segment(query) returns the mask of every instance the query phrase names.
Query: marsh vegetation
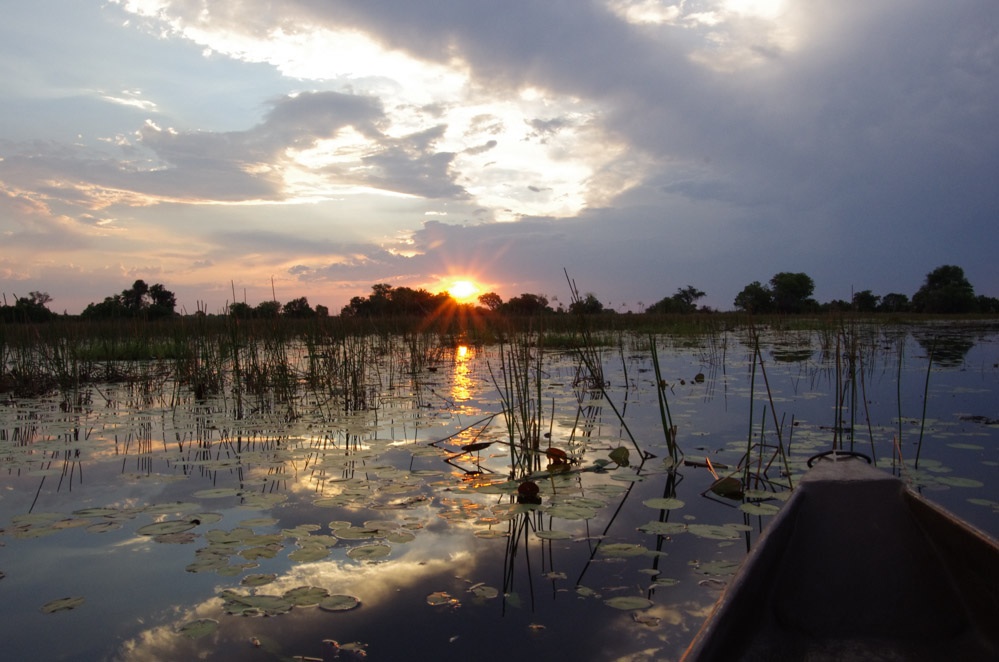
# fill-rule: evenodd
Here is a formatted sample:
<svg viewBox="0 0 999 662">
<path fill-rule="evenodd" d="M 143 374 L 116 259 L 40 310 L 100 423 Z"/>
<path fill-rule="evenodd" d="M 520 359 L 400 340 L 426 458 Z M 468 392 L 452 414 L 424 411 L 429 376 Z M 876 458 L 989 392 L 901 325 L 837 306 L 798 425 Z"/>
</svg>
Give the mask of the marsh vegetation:
<svg viewBox="0 0 999 662">
<path fill-rule="evenodd" d="M 999 458 L 999 327 L 989 321 L 893 323 L 840 319 L 807 326 L 804 321 L 686 317 L 665 329 L 660 318 L 612 316 L 601 325 L 569 316 L 561 320 L 482 324 L 441 320 L 419 327 L 341 319 L 269 320 L 193 318 L 171 321 L 0 327 L 0 497 L 4 646 L 14 659 L 193 659 L 210 651 L 212 659 L 401 659 L 415 653 L 438 659 L 671 659 L 678 656 L 756 537 L 789 495 L 811 455 L 834 447 L 860 451 L 993 536 L 999 531 L 995 479 Z"/>
</svg>

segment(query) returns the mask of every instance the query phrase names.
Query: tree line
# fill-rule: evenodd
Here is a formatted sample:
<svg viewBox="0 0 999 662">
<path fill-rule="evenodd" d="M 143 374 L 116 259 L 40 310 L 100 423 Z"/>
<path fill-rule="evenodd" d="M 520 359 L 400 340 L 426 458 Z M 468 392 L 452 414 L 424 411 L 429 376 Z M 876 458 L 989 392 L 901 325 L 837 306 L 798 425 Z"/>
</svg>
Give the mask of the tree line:
<svg viewBox="0 0 999 662">
<path fill-rule="evenodd" d="M 870 290 L 854 292 L 850 301 L 834 300 L 820 305 L 813 297 L 815 282 L 805 273 L 778 272 L 765 284 L 757 281 L 747 284 L 732 302 L 736 310 L 751 314 L 791 314 L 851 311 L 864 313 L 999 314 L 999 299 L 977 294 L 960 266 L 943 265 L 928 273 L 923 283 L 911 297 L 900 293 L 889 293 L 879 297 Z M 591 315 L 617 312 L 608 308 L 591 292 L 577 297 L 566 307 L 552 308 L 547 295 L 524 292 L 505 301 L 495 291 L 479 295 L 477 305 L 457 303 L 449 294 L 377 283 L 367 297 L 355 296 L 340 310 L 340 316 L 347 318 L 383 317 L 428 317 L 448 308 L 464 308 L 484 314 L 523 316 L 566 313 Z M 90 320 L 119 318 L 166 319 L 177 315 L 175 294 L 159 283 L 150 285 L 140 278 L 129 288 L 86 307 L 79 317 Z M 241 301 L 229 304 L 226 314 L 239 319 L 255 319 L 328 317 L 331 313 L 325 305 L 312 306 L 304 295 L 283 304 L 275 300 L 265 301 L 253 306 Z M 12 305 L 5 298 L 0 310 L 0 322 L 44 322 L 59 317 L 47 308 L 53 298 L 46 292 L 33 291 L 26 297 L 16 297 Z M 690 284 L 644 309 L 647 314 L 684 314 L 715 311 L 697 304 L 707 294 Z"/>
</svg>

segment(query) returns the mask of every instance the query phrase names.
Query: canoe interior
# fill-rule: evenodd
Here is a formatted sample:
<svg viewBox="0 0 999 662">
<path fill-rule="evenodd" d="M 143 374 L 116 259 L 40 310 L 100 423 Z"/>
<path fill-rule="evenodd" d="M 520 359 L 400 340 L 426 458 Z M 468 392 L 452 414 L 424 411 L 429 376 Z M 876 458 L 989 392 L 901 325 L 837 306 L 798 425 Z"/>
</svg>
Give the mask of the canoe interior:
<svg viewBox="0 0 999 662">
<path fill-rule="evenodd" d="M 999 549 L 995 541 L 906 489 L 901 481 L 856 459 L 836 462 L 822 462 L 804 476 L 794 495 L 758 542 L 684 656 L 684 661 L 717 660 L 999 660 Z"/>
</svg>

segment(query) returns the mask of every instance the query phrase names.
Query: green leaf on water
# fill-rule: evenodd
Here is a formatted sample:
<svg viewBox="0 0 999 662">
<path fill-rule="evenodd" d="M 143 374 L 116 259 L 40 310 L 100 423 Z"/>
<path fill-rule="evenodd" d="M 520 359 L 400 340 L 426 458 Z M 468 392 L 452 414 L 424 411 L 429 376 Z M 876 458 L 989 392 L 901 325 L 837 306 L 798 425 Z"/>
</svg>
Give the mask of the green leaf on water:
<svg viewBox="0 0 999 662">
<path fill-rule="evenodd" d="M 981 487 L 985 484 L 980 481 L 974 479 L 952 476 L 943 476 L 937 478 L 936 481 L 943 484 L 953 487 L 968 487 L 970 488 Z"/>
<path fill-rule="evenodd" d="M 707 539 L 730 540 L 737 540 L 740 536 L 740 532 L 731 527 L 705 524 L 689 524 L 687 530 L 696 536 Z"/>
<path fill-rule="evenodd" d="M 273 573 L 267 574 L 258 573 L 248 575 L 241 580 L 241 585 L 252 587 L 257 587 L 271 583 L 276 580 L 277 575 Z"/>
<path fill-rule="evenodd" d="M 42 613 L 49 614 L 64 611 L 71 610 L 83 604 L 86 600 L 82 597 L 66 597 L 60 599 L 54 600 L 47 603 L 41 607 Z"/>
<path fill-rule="evenodd" d="M 232 497 L 239 495 L 239 490 L 234 488 L 212 488 L 193 492 L 192 497 L 206 499 Z"/>
<path fill-rule="evenodd" d="M 773 515 L 779 512 L 780 508 L 774 504 L 766 503 L 756 503 L 748 502 L 740 505 L 739 509 L 748 514 L 757 516 L 768 515 Z"/>
<path fill-rule="evenodd" d="M 684 523 L 655 521 L 651 521 L 637 528 L 646 533 L 657 535 L 673 535 L 687 531 L 688 526 Z"/>
<path fill-rule="evenodd" d="M 292 604 L 297 607 L 315 606 L 319 604 L 330 595 L 328 590 L 322 587 L 310 586 L 301 586 L 288 590 L 283 594 L 283 598 Z"/>
<path fill-rule="evenodd" d="M 646 609 L 650 607 L 654 604 L 652 601 L 642 597 L 634 596 L 618 596 L 604 601 L 606 605 L 621 610 L 633 610 Z"/>
<path fill-rule="evenodd" d="M 364 561 L 369 561 L 387 557 L 391 552 L 391 547 L 384 544 L 370 544 L 352 548 L 347 552 L 347 556 L 355 560 Z"/>
<path fill-rule="evenodd" d="M 293 551 L 288 554 L 288 558 L 293 561 L 300 562 L 312 562 L 322 560 L 328 557 L 330 553 L 330 549 L 326 546 L 321 544 L 303 544 L 300 548 Z"/>
<path fill-rule="evenodd" d="M 499 593 L 498 589 L 481 583 L 471 586 L 467 591 L 481 599 L 493 599 L 498 597 Z"/>
<path fill-rule="evenodd" d="M 346 611 L 351 610 L 360 606 L 360 600 L 353 596 L 339 594 L 335 595 L 331 595 L 319 602 L 319 608 L 325 611 Z"/>
<path fill-rule="evenodd" d="M 188 622 L 178 628 L 178 633 L 190 639 L 195 639 L 203 637 L 216 631 L 219 624 L 215 619 L 200 619 Z"/>
<path fill-rule="evenodd" d="M 612 451 L 609 455 L 609 458 L 613 461 L 620 467 L 627 467 L 630 463 L 630 454 L 629 449 L 623 446 L 620 446 Z"/>
<path fill-rule="evenodd" d="M 712 575 L 730 575 L 735 573 L 741 564 L 736 561 L 720 560 L 701 564 L 698 566 L 697 571 L 703 574 Z"/>
<path fill-rule="evenodd" d="M 670 510 L 682 508 L 685 504 L 685 502 L 676 498 L 652 498 L 642 501 L 644 505 L 650 508 L 662 510 Z"/>
<path fill-rule="evenodd" d="M 438 591 L 428 595 L 426 599 L 428 605 L 433 606 L 458 606 L 461 602 L 448 593 L 443 591 Z"/>
<path fill-rule="evenodd" d="M 140 535 L 153 536 L 158 535 L 180 533 L 195 528 L 196 524 L 190 521 L 182 520 L 166 520 L 168 521 L 159 522 L 143 526 L 136 530 L 136 533 Z"/>
<path fill-rule="evenodd" d="M 643 546 L 630 543 L 609 543 L 601 546 L 600 549 L 601 554 L 612 557 L 630 557 L 645 555 L 649 550 Z"/>
<path fill-rule="evenodd" d="M 546 513 L 552 517 L 569 520 L 581 520 L 590 519 L 597 516 L 597 510 L 591 507 L 584 506 L 571 503 L 563 503 L 554 505 L 547 509 Z"/>
<path fill-rule="evenodd" d="M 569 532 L 560 530 L 540 530 L 536 532 L 537 537 L 549 540 L 560 540 L 571 539 L 573 535 Z"/>
</svg>

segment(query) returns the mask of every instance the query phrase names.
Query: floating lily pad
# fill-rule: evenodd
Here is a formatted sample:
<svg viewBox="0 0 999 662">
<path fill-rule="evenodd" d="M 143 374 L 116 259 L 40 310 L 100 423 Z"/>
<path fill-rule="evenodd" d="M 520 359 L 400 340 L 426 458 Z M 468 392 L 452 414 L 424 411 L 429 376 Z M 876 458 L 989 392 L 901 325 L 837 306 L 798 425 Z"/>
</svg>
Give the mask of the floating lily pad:
<svg viewBox="0 0 999 662">
<path fill-rule="evenodd" d="M 322 587 L 308 586 L 301 586 L 289 590 L 284 593 L 282 597 L 290 602 L 297 607 L 315 606 L 319 604 L 330 595 L 328 590 Z"/>
<path fill-rule="evenodd" d="M 940 483 L 953 487 L 967 487 L 969 488 L 982 487 L 985 483 L 974 479 L 952 476 L 944 476 L 935 479 Z"/>
<path fill-rule="evenodd" d="M 196 524 L 186 520 L 166 520 L 168 521 L 158 522 L 143 526 L 136 530 L 136 534 L 150 536 L 179 533 L 195 528 Z"/>
<path fill-rule="evenodd" d="M 581 520 L 590 519 L 597 516 L 597 510 L 591 507 L 584 506 L 568 503 L 561 503 L 553 506 L 547 509 L 547 513 L 551 516 L 567 520 Z"/>
<path fill-rule="evenodd" d="M 369 561 L 387 557 L 391 552 L 391 546 L 383 544 L 370 544 L 352 548 L 347 552 L 347 556 L 355 560 L 364 561 Z"/>
<path fill-rule="evenodd" d="M 330 553 L 330 549 L 326 546 L 321 544 L 306 544 L 288 554 L 288 558 L 293 561 L 300 562 L 312 562 L 322 560 L 328 557 Z"/>
<path fill-rule="evenodd" d="M 758 503 L 749 502 L 740 504 L 739 509 L 748 514 L 758 516 L 769 515 L 773 515 L 779 512 L 780 508 L 774 504 L 764 503 Z"/>
<path fill-rule="evenodd" d="M 325 611 L 346 611 L 351 610 L 360 606 L 360 600 L 353 596 L 339 594 L 335 595 L 330 595 L 318 603 L 319 608 Z"/>
<path fill-rule="evenodd" d="M 639 527 L 639 530 L 648 533 L 658 535 L 673 535 L 687 531 L 687 524 L 676 522 L 651 521 Z"/>
<path fill-rule="evenodd" d="M 217 498 L 221 498 L 238 496 L 241 492 L 237 489 L 233 488 L 211 488 L 194 492 L 192 496 L 196 498 L 210 499 Z"/>
<path fill-rule="evenodd" d="M 432 606 L 457 606 L 461 602 L 448 593 L 443 591 L 438 591 L 428 595 L 426 599 L 427 603 Z"/>
<path fill-rule="evenodd" d="M 153 504 L 142 509 L 142 512 L 149 514 L 187 514 L 195 512 L 201 508 L 199 504 L 188 502 L 170 502 L 172 503 Z"/>
<path fill-rule="evenodd" d="M 643 504 L 648 507 L 655 509 L 666 510 L 670 510 L 682 508 L 685 504 L 685 502 L 676 498 L 654 498 L 643 501 Z"/>
<path fill-rule="evenodd" d="M 541 530 L 536 532 L 537 537 L 549 540 L 558 540 L 571 539 L 573 535 L 569 532 L 560 530 Z"/>
<path fill-rule="evenodd" d="M 215 619 L 200 619 L 186 623 L 178 629 L 178 633 L 190 639 L 197 639 L 209 635 L 217 630 L 219 623 Z"/>
<path fill-rule="evenodd" d="M 482 529 L 474 532 L 475 537 L 482 539 L 493 539 L 504 538 L 508 536 L 508 532 L 496 529 Z"/>
<path fill-rule="evenodd" d="M 222 596 L 224 600 L 223 608 L 226 613 L 234 615 L 255 616 L 263 615 L 274 616 L 289 612 L 293 607 L 292 603 L 281 596 L 271 595 L 245 595 L 230 591 L 223 591 Z"/>
<path fill-rule="evenodd" d="M 86 600 L 82 597 L 67 597 L 55 600 L 47 603 L 41 607 L 41 611 L 46 614 L 56 613 L 57 612 L 71 610 L 83 604 Z"/>
<path fill-rule="evenodd" d="M 697 569 L 701 574 L 715 575 L 729 575 L 734 574 L 741 564 L 735 561 L 721 560 L 700 564 Z"/>
<path fill-rule="evenodd" d="M 252 587 L 257 587 L 271 583 L 276 580 L 277 575 L 272 573 L 268 574 L 261 574 L 250 574 L 243 578 L 240 583 L 245 586 Z"/>
<path fill-rule="evenodd" d="M 494 587 L 488 586 L 484 584 L 475 584 L 467 590 L 478 598 L 485 599 L 493 599 L 499 596 L 499 590 Z"/>
<path fill-rule="evenodd" d="M 602 555 L 614 557 L 631 557 L 645 555 L 649 550 L 645 547 L 640 545 L 629 543 L 609 543 L 601 546 L 600 549 Z"/>
<path fill-rule="evenodd" d="M 623 446 L 620 446 L 612 451 L 608 457 L 620 467 L 625 467 L 629 466 L 630 460 L 630 453 L 629 449 Z"/>
<path fill-rule="evenodd" d="M 385 539 L 389 542 L 395 544 L 403 544 L 414 541 L 417 535 L 406 529 L 396 529 L 386 534 Z"/>
<path fill-rule="evenodd" d="M 701 538 L 725 540 L 737 540 L 740 536 L 740 532 L 731 527 L 705 524 L 689 524 L 687 530 L 691 533 Z"/>
<path fill-rule="evenodd" d="M 604 601 L 605 604 L 616 609 L 623 610 L 635 610 L 646 609 L 650 607 L 654 604 L 652 601 L 642 597 L 634 596 L 618 596 Z"/>
</svg>

